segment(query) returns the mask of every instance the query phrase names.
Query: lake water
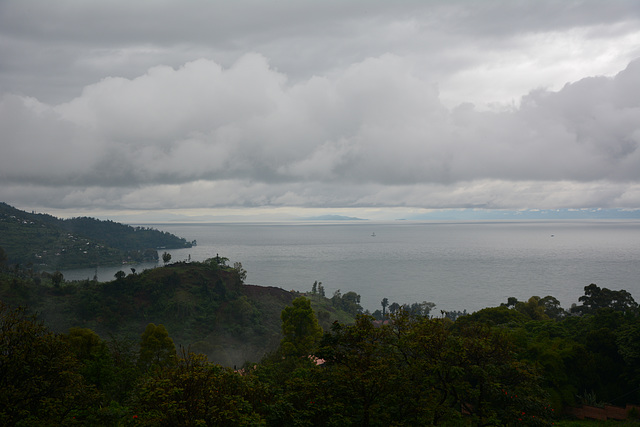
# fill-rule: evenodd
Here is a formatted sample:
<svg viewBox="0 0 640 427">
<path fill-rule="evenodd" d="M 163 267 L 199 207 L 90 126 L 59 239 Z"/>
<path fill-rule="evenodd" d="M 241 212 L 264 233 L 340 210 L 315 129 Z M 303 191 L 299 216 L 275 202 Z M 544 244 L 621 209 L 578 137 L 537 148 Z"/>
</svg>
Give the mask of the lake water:
<svg viewBox="0 0 640 427">
<path fill-rule="evenodd" d="M 272 223 L 154 224 L 149 226 L 198 242 L 198 246 L 188 249 L 170 250 L 172 261 L 187 260 L 199 261 L 219 255 L 228 258 L 231 264 L 241 262 L 248 273 L 246 283 L 279 287 L 289 290 L 310 291 L 314 281 L 322 281 L 328 297 L 339 289 L 343 292 L 354 291 L 361 295 L 361 306 L 372 311 L 380 308 L 380 301 L 386 296 L 390 302 L 407 303 L 429 301 L 436 303 L 436 310 L 476 310 L 505 302 L 511 295 L 523 301 L 534 295 L 556 297 L 566 309 L 585 293 L 583 287 L 592 283 L 615 290 L 625 289 L 640 301 L 640 221 L 423 222 L 403 221 L 380 223 L 365 221 L 310 223 Z M 93 277 L 94 269 L 64 271 L 65 279 L 82 279 Z M 129 273 L 129 266 L 98 269 L 99 280 L 111 280 L 118 269 Z M 139 271 L 156 265 L 142 264 L 133 267 Z"/>
</svg>

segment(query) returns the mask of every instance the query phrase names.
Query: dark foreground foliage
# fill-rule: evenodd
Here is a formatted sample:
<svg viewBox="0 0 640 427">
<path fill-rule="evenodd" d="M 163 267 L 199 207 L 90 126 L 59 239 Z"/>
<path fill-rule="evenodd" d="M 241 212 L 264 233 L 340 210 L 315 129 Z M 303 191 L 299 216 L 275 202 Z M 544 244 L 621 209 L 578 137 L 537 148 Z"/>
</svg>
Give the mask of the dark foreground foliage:
<svg viewBox="0 0 640 427">
<path fill-rule="evenodd" d="M 289 302 L 280 315 L 279 342 L 274 351 L 256 362 L 234 369 L 211 362 L 203 353 L 175 345 L 173 338 L 181 325 L 176 320 L 141 324 L 134 340 L 106 334 L 106 339 L 88 327 L 75 327 L 56 335 L 24 309 L 0 304 L 0 424 L 4 425 L 207 426 L 267 425 L 272 426 L 344 426 L 433 425 L 456 426 L 550 425 L 560 418 L 564 406 L 579 404 L 638 403 L 640 396 L 640 323 L 635 302 L 628 294 L 587 285 L 581 308 L 567 314 L 552 297 L 533 297 L 524 303 L 510 298 L 507 303 L 452 320 L 445 316 L 435 318 L 399 308 L 382 323 L 363 313 L 352 323 L 336 322 L 322 330 L 311 301 L 301 296 Z M 173 265 L 160 269 L 161 277 L 157 299 L 142 306 L 148 315 L 162 305 L 177 313 L 192 310 L 184 294 L 179 299 L 167 289 L 185 290 L 180 284 L 188 274 L 203 280 L 216 269 L 229 275 L 220 287 L 200 287 L 202 300 L 216 301 L 236 307 L 235 325 L 251 326 L 252 305 L 242 288 L 242 266 L 227 268 L 225 262 L 213 259 L 207 263 Z M 130 298 L 140 298 L 136 290 L 150 278 L 133 274 L 107 284 Z M 214 299 L 219 291 L 230 297 L 224 301 Z M 164 300 L 163 291 L 174 296 Z"/>
</svg>

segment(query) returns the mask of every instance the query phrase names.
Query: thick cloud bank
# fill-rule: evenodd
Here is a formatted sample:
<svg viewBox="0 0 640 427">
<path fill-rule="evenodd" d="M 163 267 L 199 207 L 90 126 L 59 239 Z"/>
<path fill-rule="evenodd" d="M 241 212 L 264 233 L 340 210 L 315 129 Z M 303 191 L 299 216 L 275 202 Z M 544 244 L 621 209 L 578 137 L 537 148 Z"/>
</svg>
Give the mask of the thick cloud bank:
<svg viewBox="0 0 640 427">
<path fill-rule="evenodd" d="M 509 109 L 481 111 L 468 104 L 445 108 L 434 84 L 421 78 L 401 56 L 387 54 L 365 59 L 337 72 L 294 80 L 275 69 L 263 55 L 250 52 L 227 68 L 206 58 L 188 62 L 181 67 L 157 66 L 134 78 L 109 77 L 85 87 L 80 96 L 65 103 L 49 105 L 24 96 L 5 94 L 0 100 L 0 131 L 3 149 L 0 158 L 1 200 L 18 200 L 43 206 L 141 209 L 165 207 L 286 206 L 364 207 L 368 206 L 532 208 L 605 206 L 640 209 L 640 60 L 635 60 L 613 77 L 590 77 L 568 84 L 558 91 L 534 90 Z"/>
</svg>

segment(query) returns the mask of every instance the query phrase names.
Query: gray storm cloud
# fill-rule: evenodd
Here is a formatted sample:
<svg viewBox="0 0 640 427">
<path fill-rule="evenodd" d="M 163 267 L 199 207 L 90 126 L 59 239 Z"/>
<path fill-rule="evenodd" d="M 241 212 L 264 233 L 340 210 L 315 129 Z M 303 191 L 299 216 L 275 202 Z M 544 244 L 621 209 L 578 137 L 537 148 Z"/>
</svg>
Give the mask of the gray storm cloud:
<svg viewBox="0 0 640 427">
<path fill-rule="evenodd" d="M 334 76 L 319 76 L 291 84 L 286 76 L 270 67 L 267 59 L 258 54 L 246 54 L 228 69 L 204 58 L 175 69 L 161 65 L 134 79 L 108 78 L 85 88 L 80 96 L 65 104 L 46 105 L 32 99 L 7 94 L 0 104 L 0 124 L 6 148 L 0 161 L 4 183 L 116 187 L 226 180 L 269 183 L 322 183 L 395 185 L 444 184 L 479 180 L 536 181 L 638 181 L 640 172 L 640 61 L 635 61 L 613 78 L 595 77 L 572 83 L 557 91 L 536 90 L 523 97 L 520 107 L 500 112 L 477 111 L 469 104 L 449 110 L 442 105 L 434 86 L 411 74 L 401 58 L 391 55 L 367 59 Z"/>
</svg>

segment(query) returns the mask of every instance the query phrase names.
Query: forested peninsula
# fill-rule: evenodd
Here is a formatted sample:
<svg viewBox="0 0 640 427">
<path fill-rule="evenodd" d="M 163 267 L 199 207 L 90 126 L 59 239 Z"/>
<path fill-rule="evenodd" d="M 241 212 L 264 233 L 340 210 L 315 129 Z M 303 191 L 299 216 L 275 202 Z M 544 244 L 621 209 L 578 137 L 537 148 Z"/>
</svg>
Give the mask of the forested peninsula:
<svg viewBox="0 0 640 427">
<path fill-rule="evenodd" d="M 27 266 L 40 270 L 54 271 L 62 269 L 85 268 L 159 260 L 157 248 L 189 248 L 196 242 L 189 242 L 172 234 L 146 227 L 135 227 L 114 222 L 85 217 L 62 219 L 43 213 L 29 213 L 0 202 L 0 247 L 4 250 L 9 263 Z"/>
</svg>

